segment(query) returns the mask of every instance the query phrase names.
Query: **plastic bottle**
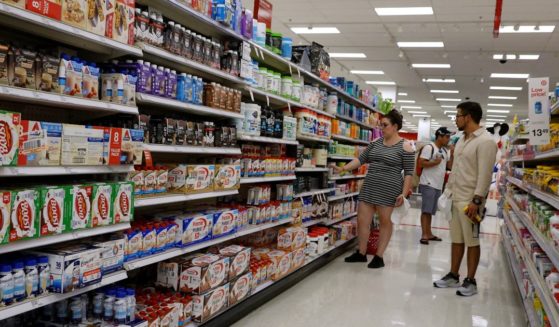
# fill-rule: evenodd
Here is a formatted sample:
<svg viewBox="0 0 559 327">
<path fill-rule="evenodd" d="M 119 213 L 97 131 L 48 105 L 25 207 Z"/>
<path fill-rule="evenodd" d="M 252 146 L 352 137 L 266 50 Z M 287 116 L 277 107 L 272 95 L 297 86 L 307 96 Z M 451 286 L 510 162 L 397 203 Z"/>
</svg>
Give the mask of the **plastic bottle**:
<svg viewBox="0 0 559 327">
<path fill-rule="evenodd" d="M 186 80 L 187 78 L 186 73 L 181 73 L 177 78 L 177 97 L 176 95 L 177 100 L 184 102 L 185 100 L 185 86 Z"/>
<path fill-rule="evenodd" d="M 127 294 L 127 321 L 130 322 L 134 321 L 136 313 L 135 314 L 136 305 L 135 290 L 130 288 L 126 290 Z"/>
<path fill-rule="evenodd" d="M 267 123 L 266 136 L 269 137 L 274 137 L 275 121 L 275 112 L 269 108 L 268 107 L 267 116 Z"/>
<path fill-rule="evenodd" d="M 127 302 L 127 295 L 126 291 L 122 291 L 120 289 L 117 293 L 115 302 L 114 303 L 114 322 L 117 324 L 124 324 L 126 321 L 128 309 Z"/>
<path fill-rule="evenodd" d="M 112 321 L 114 316 L 114 308 L 116 292 L 114 289 L 110 289 L 106 292 L 105 297 L 103 303 L 103 320 L 108 321 Z"/>
<path fill-rule="evenodd" d="M 68 324 L 69 320 L 68 317 L 68 300 L 66 299 L 61 301 L 60 301 L 55 304 L 56 310 L 56 322 L 60 323 L 61 324 Z"/>
<path fill-rule="evenodd" d="M 12 267 L 7 264 L 2 264 L 0 267 L 0 281 L 1 303 L 3 305 L 8 305 L 12 303 L 13 299 L 14 285 L 12 273 Z"/>
<path fill-rule="evenodd" d="M 204 83 L 202 79 L 203 78 L 198 77 L 197 80 L 197 98 L 198 102 L 197 103 L 201 105 L 203 104 L 203 99 Z"/>
<path fill-rule="evenodd" d="M 70 322 L 73 324 L 77 324 L 82 322 L 82 303 L 81 298 L 80 296 L 76 296 L 71 299 L 70 304 Z"/>
<path fill-rule="evenodd" d="M 281 111 L 277 111 L 275 114 L 275 118 L 274 137 L 277 138 L 282 138 L 283 134 L 283 112 Z"/>
<path fill-rule="evenodd" d="M 35 258 L 30 258 L 25 261 L 25 289 L 27 298 L 33 297 L 39 293 L 39 276 L 37 268 L 37 262 Z"/>
<path fill-rule="evenodd" d="M 14 301 L 20 301 L 24 300 L 26 296 L 25 285 L 25 275 L 23 262 L 19 261 L 15 261 L 12 265 L 12 274 L 14 282 Z"/>
<path fill-rule="evenodd" d="M 192 76 L 192 84 L 191 91 L 192 89 L 191 99 L 191 103 L 196 104 L 198 103 L 198 85 L 197 78 L 196 76 Z"/>
<path fill-rule="evenodd" d="M 104 295 L 103 291 L 99 290 L 100 291 L 97 291 L 93 297 L 92 304 L 93 309 L 92 311 L 94 320 L 95 319 L 101 319 L 103 316 L 104 302 L 103 304 L 104 299 Z"/>
<path fill-rule="evenodd" d="M 185 86 L 185 101 L 189 103 L 193 103 L 193 98 L 194 94 L 193 89 L 194 86 L 193 79 L 192 75 L 188 74 L 186 75 Z"/>
</svg>

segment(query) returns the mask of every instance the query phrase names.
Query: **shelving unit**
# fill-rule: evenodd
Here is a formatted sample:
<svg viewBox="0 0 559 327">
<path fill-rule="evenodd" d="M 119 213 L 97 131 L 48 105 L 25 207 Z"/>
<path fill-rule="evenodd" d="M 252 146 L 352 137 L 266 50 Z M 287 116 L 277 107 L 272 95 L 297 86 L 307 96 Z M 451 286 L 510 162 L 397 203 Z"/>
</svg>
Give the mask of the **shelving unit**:
<svg viewBox="0 0 559 327">
<path fill-rule="evenodd" d="M 269 177 L 259 177 L 245 178 L 241 178 L 241 184 L 246 184 L 263 183 L 276 182 L 287 181 L 291 181 L 296 179 L 297 178 L 294 175 L 292 176 Z"/>
<path fill-rule="evenodd" d="M 510 162 L 534 161 L 537 160 L 559 159 L 559 149 L 555 149 L 553 150 L 552 150 L 540 153 L 532 154 L 527 154 L 523 156 L 515 156 L 509 159 Z"/>
<path fill-rule="evenodd" d="M 210 107 L 183 102 L 180 101 L 148 94 L 138 93 L 136 96 L 136 100 L 139 105 L 151 106 L 155 106 L 158 108 L 165 108 L 174 110 L 180 112 L 197 115 L 220 118 L 231 118 L 242 119 L 245 117 L 239 113 Z"/>
<path fill-rule="evenodd" d="M 534 186 L 523 183 L 522 181 L 516 178 L 507 175 L 507 181 L 515 185 L 526 192 L 539 199 L 551 205 L 556 208 L 559 208 L 559 196 L 544 192 L 534 187 Z"/>
<path fill-rule="evenodd" d="M 364 122 L 357 120 L 347 116 L 336 114 L 336 118 L 346 121 L 354 123 L 365 129 L 369 129 L 370 130 L 374 128 Z"/>
<path fill-rule="evenodd" d="M 335 155 L 328 155 L 328 159 L 337 160 L 346 160 L 350 161 L 356 158 L 354 157 L 349 156 Z"/>
<path fill-rule="evenodd" d="M 329 170 L 329 168 L 323 167 L 298 167 L 294 170 L 297 172 L 302 172 L 300 173 L 307 172 L 328 172 Z"/>
<path fill-rule="evenodd" d="M 259 136 L 243 135 L 237 138 L 241 141 L 253 142 L 262 143 L 277 144 L 298 145 L 299 143 L 295 140 L 283 139 L 267 137 Z"/>
<path fill-rule="evenodd" d="M 336 188 L 330 188 L 326 189 L 322 189 L 309 191 L 307 192 L 299 193 L 295 195 L 294 194 L 294 198 L 298 198 L 316 195 L 318 194 L 322 194 L 329 193 L 336 190 L 334 189 Z"/>
<path fill-rule="evenodd" d="M 189 154 L 199 154 L 232 155 L 240 155 L 241 153 L 240 148 L 209 147 L 187 146 L 160 145 L 160 144 L 145 144 L 144 149 L 152 152 L 153 153 L 166 153 Z"/>
<path fill-rule="evenodd" d="M 0 167 L 0 177 L 13 177 L 36 176 L 66 175 L 107 174 L 115 174 L 128 173 L 135 170 L 132 165 L 116 165 L 114 166 L 41 166 L 31 167 L 33 166 L 25 167 Z"/>
<path fill-rule="evenodd" d="M 359 192 L 356 192 L 347 194 L 332 196 L 328 197 L 328 201 L 330 202 L 339 200 L 355 196 L 359 195 Z"/>
<path fill-rule="evenodd" d="M 216 198 L 224 196 L 237 195 L 239 190 L 229 190 L 227 191 L 219 191 L 203 193 L 183 195 L 184 194 L 166 194 L 158 196 L 146 197 L 140 197 L 135 199 L 135 208 L 139 208 L 155 206 L 162 205 L 173 204 L 190 201 L 205 199 Z"/>
</svg>

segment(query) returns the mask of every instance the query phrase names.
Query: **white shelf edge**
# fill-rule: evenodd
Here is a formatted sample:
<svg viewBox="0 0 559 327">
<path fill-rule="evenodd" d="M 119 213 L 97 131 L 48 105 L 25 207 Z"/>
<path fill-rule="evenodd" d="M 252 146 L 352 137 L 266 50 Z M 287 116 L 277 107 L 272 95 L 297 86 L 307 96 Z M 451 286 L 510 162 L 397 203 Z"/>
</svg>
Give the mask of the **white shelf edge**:
<svg viewBox="0 0 559 327">
<path fill-rule="evenodd" d="M 328 172 L 329 170 L 329 168 L 325 167 L 298 167 L 294 170 L 297 172 Z"/>
<path fill-rule="evenodd" d="M 331 140 L 329 139 L 319 137 L 315 136 L 311 136 L 307 135 L 297 134 L 297 140 L 302 141 L 317 142 L 321 143 L 325 143 L 329 144 Z"/>
<path fill-rule="evenodd" d="M 255 142 L 268 143 L 282 144 L 293 145 L 297 145 L 299 144 L 297 140 L 292 140 L 276 138 L 258 136 L 246 135 L 241 135 L 237 137 L 239 141 Z"/>
<path fill-rule="evenodd" d="M 307 228 L 312 226 L 317 225 L 324 222 L 324 220 L 322 219 L 317 219 L 319 220 L 314 220 L 308 221 L 304 223 L 302 223 L 302 227 L 303 227 Z"/>
<path fill-rule="evenodd" d="M 324 189 L 314 190 L 306 192 L 301 193 L 294 195 L 294 198 L 298 198 L 310 196 L 318 194 L 323 194 L 331 192 L 335 190 L 335 188 L 331 188 L 327 189 Z"/>
<path fill-rule="evenodd" d="M 358 125 L 363 128 L 370 130 L 374 129 L 374 127 L 368 125 L 364 122 L 359 121 L 355 119 L 344 115 L 336 114 L 336 118 L 342 120 L 350 122 Z"/>
<path fill-rule="evenodd" d="M 537 153 L 533 155 L 519 156 L 515 156 L 507 160 L 512 162 L 529 161 L 533 161 L 545 159 L 551 159 L 555 158 L 559 159 L 559 149 L 555 149 L 540 153 Z"/>
<path fill-rule="evenodd" d="M 359 195 L 359 192 L 354 192 L 352 193 L 341 195 L 332 196 L 328 197 L 328 202 L 331 202 L 336 201 L 342 199 L 348 198 Z"/>
<path fill-rule="evenodd" d="M 149 94 L 137 93 L 136 98 L 137 103 L 141 105 L 146 104 L 156 105 L 160 107 L 172 108 L 190 113 L 201 115 L 218 117 L 225 118 L 229 118 L 242 119 L 245 117 L 239 113 L 210 107 L 202 105 L 199 105 L 183 102 L 173 99 L 161 97 Z"/>
<path fill-rule="evenodd" d="M 291 181 L 296 179 L 297 178 L 293 175 L 294 176 L 289 176 L 269 177 L 263 177 L 241 178 L 241 184 L 263 183 L 269 182 L 286 181 Z"/>
<path fill-rule="evenodd" d="M 351 160 L 355 159 L 355 157 L 339 155 L 328 155 L 328 159 L 339 160 Z"/>
<path fill-rule="evenodd" d="M 223 196 L 236 195 L 238 194 L 238 190 L 228 190 L 224 191 L 216 191 L 203 193 L 189 194 L 165 194 L 157 196 L 139 197 L 135 197 L 135 208 L 138 208 L 154 206 L 178 203 L 196 200 L 214 198 Z"/>
<path fill-rule="evenodd" d="M 324 223 L 325 225 L 330 226 L 339 222 L 344 221 L 346 220 L 357 216 L 357 212 L 355 212 L 350 214 L 349 214 L 337 219 L 330 220 L 326 220 Z"/>
<path fill-rule="evenodd" d="M 346 175 L 342 176 L 332 176 L 328 178 L 331 180 L 340 180 L 353 179 L 357 179 L 364 178 L 367 176 L 365 175 Z"/>
<path fill-rule="evenodd" d="M 236 155 L 241 155 L 241 149 L 234 147 L 205 147 L 191 146 L 171 145 L 149 144 L 144 144 L 144 149 L 156 153 L 170 153 L 193 154 L 213 154 Z"/>
<path fill-rule="evenodd" d="M 37 176 L 62 175 L 87 174 L 111 174 L 128 173 L 134 171 L 133 165 L 119 165 L 111 166 L 105 165 L 99 166 L 27 166 L 5 167 L 0 167 L 0 176 L 5 177 L 14 177 Z"/>
<path fill-rule="evenodd" d="M 256 88 L 253 86 L 247 86 L 246 89 L 249 93 L 257 94 L 261 96 L 266 97 L 269 99 L 273 99 L 279 103 L 288 104 L 293 107 L 305 109 L 309 110 L 321 115 L 326 116 L 330 118 L 336 118 L 335 115 L 324 111 L 317 108 L 314 108 L 284 97 L 280 95 L 275 94 Z"/>
<path fill-rule="evenodd" d="M 353 139 L 349 137 L 344 136 L 335 134 L 333 134 L 332 137 L 333 140 L 349 142 L 354 144 L 363 145 L 367 145 L 371 142 L 362 140 L 357 139 Z"/>
</svg>

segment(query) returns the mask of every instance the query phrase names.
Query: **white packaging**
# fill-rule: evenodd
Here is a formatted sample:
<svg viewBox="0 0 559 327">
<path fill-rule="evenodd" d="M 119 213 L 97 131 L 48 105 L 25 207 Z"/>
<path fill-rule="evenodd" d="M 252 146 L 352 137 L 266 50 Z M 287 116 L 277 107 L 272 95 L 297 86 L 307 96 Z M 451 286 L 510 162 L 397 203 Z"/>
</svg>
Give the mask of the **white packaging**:
<svg viewBox="0 0 559 327">
<path fill-rule="evenodd" d="M 87 127 L 79 125 L 63 124 L 62 141 L 61 165 L 103 165 L 103 144 L 104 139 L 103 130 L 86 128 Z"/>
</svg>

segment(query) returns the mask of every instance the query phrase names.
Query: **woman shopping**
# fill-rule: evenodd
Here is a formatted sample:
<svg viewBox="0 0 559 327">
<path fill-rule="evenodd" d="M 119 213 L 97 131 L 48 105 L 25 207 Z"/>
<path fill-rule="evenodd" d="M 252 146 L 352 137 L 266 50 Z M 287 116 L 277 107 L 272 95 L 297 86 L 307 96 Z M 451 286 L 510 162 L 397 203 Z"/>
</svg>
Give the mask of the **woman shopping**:
<svg viewBox="0 0 559 327">
<path fill-rule="evenodd" d="M 339 173 L 356 169 L 363 164 L 369 164 L 368 171 L 359 196 L 358 217 L 358 236 L 359 248 L 350 256 L 345 258 L 345 262 L 367 262 L 366 251 L 372 220 L 375 213 L 379 214 L 380 222 L 380 236 L 377 253 L 368 265 L 369 268 L 379 268 L 384 267 L 383 255 L 389 243 L 394 228 L 390 218 L 394 208 L 402 205 L 405 197 L 411 189 L 414 166 L 414 152 L 411 144 L 399 136 L 398 132 L 402 127 L 403 116 L 396 110 L 392 110 L 381 121 L 383 137 L 371 142 L 366 149 L 359 157 L 342 167 L 334 167 L 335 171 Z"/>
</svg>

